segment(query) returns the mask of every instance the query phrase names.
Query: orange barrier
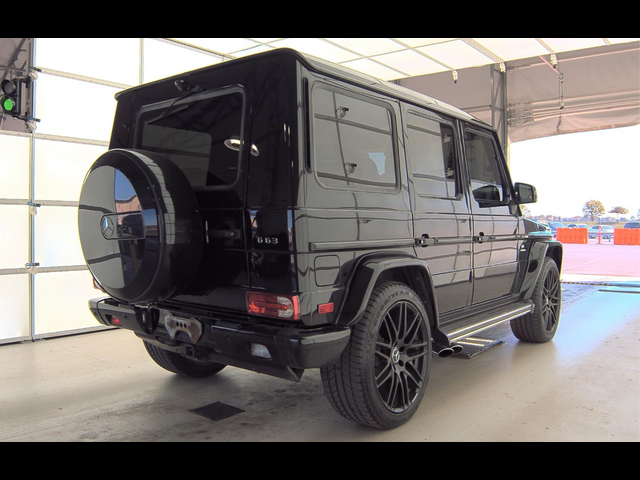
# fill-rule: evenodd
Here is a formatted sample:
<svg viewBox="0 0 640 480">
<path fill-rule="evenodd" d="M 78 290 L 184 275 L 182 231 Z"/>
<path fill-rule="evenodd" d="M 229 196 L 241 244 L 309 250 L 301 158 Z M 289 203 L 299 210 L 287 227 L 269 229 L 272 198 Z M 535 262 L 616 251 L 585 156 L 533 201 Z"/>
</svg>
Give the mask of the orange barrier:
<svg viewBox="0 0 640 480">
<path fill-rule="evenodd" d="M 640 245 L 640 229 L 636 229 L 614 228 L 614 244 L 619 245 Z"/>
<path fill-rule="evenodd" d="M 588 244 L 588 229 L 584 228 L 557 228 L 557 240 L 562 243 L 573 244 Z"/>
</svg>

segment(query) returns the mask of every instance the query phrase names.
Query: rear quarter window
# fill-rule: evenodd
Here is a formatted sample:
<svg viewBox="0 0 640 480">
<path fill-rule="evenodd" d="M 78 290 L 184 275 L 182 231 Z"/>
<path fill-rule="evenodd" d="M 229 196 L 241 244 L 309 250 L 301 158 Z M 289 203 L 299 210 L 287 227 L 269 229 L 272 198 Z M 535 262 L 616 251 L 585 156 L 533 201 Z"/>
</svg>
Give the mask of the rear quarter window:
<svg viewBox="0 0 640 480">
<path fill-rule="evenodd" d="M 326 187 L 351 188 L 368 190 L 395 189 L 397 185 L 397 172 L 394 151 L 394 114 L 388 106 L 358 95 L 316 86 L 312 93 L 312 108 L 313 154 L 315 170 L 320 183 Z"/>
</svg>

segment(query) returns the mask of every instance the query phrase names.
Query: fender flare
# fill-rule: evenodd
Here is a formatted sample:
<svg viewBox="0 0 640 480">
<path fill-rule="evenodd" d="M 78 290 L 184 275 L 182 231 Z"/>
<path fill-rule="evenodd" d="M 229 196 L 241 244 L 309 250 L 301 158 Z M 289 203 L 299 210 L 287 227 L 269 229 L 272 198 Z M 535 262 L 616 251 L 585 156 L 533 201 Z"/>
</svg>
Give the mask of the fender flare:
<svg viewBox="0 0 640 480">
<path fill-rule="evenodd" d="M 530 298 L 537 282 L 544 261 L 547 256 L 553 259 L 557 264 L 559 271 L 561 271 L 563 250 L 562 243 L 555 241 L 537 241 L 532 243 L 526 263 L 526 267 L 520 289 L 522 300 Z"/>
<path fill-rule="evenodd" d="M 372 292 L 377 282 L 383 274 L 393 271 L 393 274 L 406 277 L 405 283 L 422 299 L 430 319 L 431 327 L 437 327 L 438 323 L 437 308 L 435 292 L 428 265 L 425 261 L 409 255 L 400 253 L 386 254 L 369 254 L 359 258 L 356 265 L 351 270 L 345 291 L 340 301 L 334 321 L 338 325 L 348 327 L 357 323 L 361 320 Z"/>
</svg>

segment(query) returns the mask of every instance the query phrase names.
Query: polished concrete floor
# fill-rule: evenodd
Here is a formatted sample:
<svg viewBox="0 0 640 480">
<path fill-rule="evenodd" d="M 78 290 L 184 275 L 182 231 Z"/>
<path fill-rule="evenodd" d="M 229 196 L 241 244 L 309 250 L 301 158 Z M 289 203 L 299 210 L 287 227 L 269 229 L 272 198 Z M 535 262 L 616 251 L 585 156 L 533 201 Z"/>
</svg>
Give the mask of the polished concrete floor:
<svg viewBox="0 0 640 480">
<path fill-rule="evenodd" d="M 518 342 L 506 324 L 483 332 L 483 337 L 504 342 L 473 357 L 434 358 L 427 394 L 417 414 L 408 424 L 391 431 L 378 431 L 356 425 L 337 415 L 323 396 L 318 370 L 307 372 L 299 384 L 229 367 L 214 377 L 202 380 L 184 379 L 164 371 L 148 357 L 140 341 L 127 331 L 116 330 L 0 346 L 0 442 L 88 441 L 299 442 L 366 441 L 386 442 L 533 441 L 600 441 L 637 442 L 640 438 L 640 289 L 639 283 L 616 286 L 563 284 L 564 306 L 559 330 L 553 342 L 541 345 Z M 236 414 L 222 420 L 211 420 L 191 411 L 216 402 L 237 408 Z"/>
</svg>

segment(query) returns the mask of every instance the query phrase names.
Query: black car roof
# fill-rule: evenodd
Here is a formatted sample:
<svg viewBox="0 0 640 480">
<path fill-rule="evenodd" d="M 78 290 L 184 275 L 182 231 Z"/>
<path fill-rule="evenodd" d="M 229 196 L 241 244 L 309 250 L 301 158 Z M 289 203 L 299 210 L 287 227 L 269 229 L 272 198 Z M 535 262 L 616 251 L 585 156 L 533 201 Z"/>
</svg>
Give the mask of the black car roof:
<svg viewBox="0 0 640 480">
<path fill-rule="evenodd" d="M 395 98 L 419 105 L 424 105 L 446 114 L 493 129 L 490 125 L 456 107 L 418 92 L 396 84 L 379 79 L 310 55 L 304 54 L 296 50 L 288 48 L 281 48 L 243 57 L 175 75 L 129 88 L 114 94 L 117 101 L 121 96 L 165 82 L 172 82 L 179 78 L 183 78 L 193 73 L 200 73 L 210 70 L 217 70 L 232 64 L 257 60 L 279 55 L 289 55 L 293 56 L 310 71 L 334 77 L 350 83 L 364 87 Z"/>
</svg>

